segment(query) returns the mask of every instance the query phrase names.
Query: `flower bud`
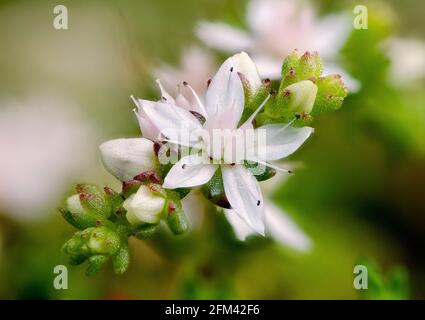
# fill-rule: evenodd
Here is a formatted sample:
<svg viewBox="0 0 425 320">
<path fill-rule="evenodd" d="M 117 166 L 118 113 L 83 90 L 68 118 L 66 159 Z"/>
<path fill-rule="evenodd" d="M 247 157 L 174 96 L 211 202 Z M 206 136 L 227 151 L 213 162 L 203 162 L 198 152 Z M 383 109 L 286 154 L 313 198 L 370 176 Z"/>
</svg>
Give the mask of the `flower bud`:
<svg viewBox="0 0 425 320">
<path fill-rule="evenodd" d="M 106 169 L 120 181 L 127 181 L 133 179 L 133 177 L 142 172 L 155 169 L 157 167 L 158 163 L 156 156 L 153 149 L 154 145 L 152 141 L 144 138 L 135 138 L 131 139 L 121 139 L 111 140 L 102 144 L 100 148 L 103 163 Z"/>
<path fill-rule="evenodd" d="M 298 72 L 298 76 L 300 80 L 310 79 L 313 78 L 317 78 L 321 76 L 323 69 L 323 67 L 321 59 L 318 53 L 316 52 L 311 53 L 307 51 L 300 57 L 299 61 Z"/>
<path fill-rule="evenodd" d="M 141 185 L 136 193 L 132 195 L 124 201 L 123 207 L 127 210 L 126 218 L 131 224 L 136 225 L 146 223 L 154 224 L 159 223 L 163 209 L 165 204 L 165 198 L 158 193 L 153 191 L 150 187 L 145 185 Z"/>
<path fill-rule="evenodd" d="M 66 221 L 78 229 L 82 230 L 87 228 L 96 226 L 99 220 L 98 217 L 89 213 L 83 208 L 81 204 L 79 195 L 75 194 L 67 199 L 65 208 L 59 210 Z"/>
<path fill-rule="evenodd" d="M 291 85 L 285 88 L 284 95 L 288 97 L 288 106 L 290 111 L 297 113 L 304 113 L 309 114 L 313 107 L 317 94 L 318 88 L 313 82 L 308 80 L 304 80 Z"/>
<path fill-rule="evenodd" d="M 97 254 L 106 254 L 111 255 L 115 254 L 118 250 L 120 246 L 120 238 L 118 234 L 108 228 L 101 226 L 103 227 L 94 228 L 91 233 L 87 243 L 87 245 L 91 250 L 92 253 Z"/>
<path fill-rule="evenodd" d="M 318 90 L 316 101 L 314 107 L 312 111 L 312 115 L 315 116 L 321 113 L 334 111 L 340 108 L 344 100 L 348 93 L 346 89 L 342 80 L 341 76 L 337 74 L 332 74 L 317 79 L 316 83 Z"/>
</svg>

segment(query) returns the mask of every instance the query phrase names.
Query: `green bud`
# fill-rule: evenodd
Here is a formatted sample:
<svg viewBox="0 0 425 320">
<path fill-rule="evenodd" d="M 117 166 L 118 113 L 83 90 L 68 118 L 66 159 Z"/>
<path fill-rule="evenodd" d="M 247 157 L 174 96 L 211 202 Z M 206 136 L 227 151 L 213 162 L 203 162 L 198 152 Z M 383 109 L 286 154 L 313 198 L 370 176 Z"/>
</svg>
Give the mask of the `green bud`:
<svg viewBox="0 0 425 320">
<path fill-rule="evenodd" d="M 89 266 L 86 271 L 86 275 L 89 276 L 93 276 L 97 274 L 101 269 L 104 264 L 108 261 L 108 257 L 104 255 L 93 255 L 95 256 L 91 256 L 88 260 L 89 264 Z"/>
<path fill-rule="evenodd" d="M 304 80 L 309 80 L 314 79 L 320 77 L 323 70 L 323 67 L 321 59 L 318 53 L 316 52 L 311 53 L 307 51 L 299 58 L 297 51 L 295 51 L 285 58 L 282 67 L 282 81 L 278 92 L 281 92 L 288 86 L 297 82 Z"/>
<path fill-rule="evenodd" d="M 318 53 L 316 52 L 311 53 L 307 51 L 300 57 L 299 61 L 298 70 L 298 77 L 300 80 L 317 78 L 321 76 L 323 69 L 322 61 Z"/>
<path fill-rule="evenodd" d="M 318 88 L 318 92 L 311 114 L 314 116 L 324 112 L 334 111 L 340 108 L 342 104 L 344 99 L 348 93 L 345 87 L 340 75 L 335 74 L 333 75 L 328 75 L 317 79 L 316 84 Z"/>
<path fill-rule="evenodd" d="M 282 76 L 282 80 L 279 91 L 289 85 L 298 81 L 298 75 L 299 57 L 297 51 L 293 51 L 292 53 L 285 58 L 283 63 L 281 72 Z"/>
<path fill-rule="evenodd" d="M 87 244 L 93 254 L 106 254 L 111 255 L 115 254 L 118 250 L 120 246 L 120 239 L 119 235 L 115 232 L 104 226 L 93 229 L 91 233 Z"/>
<path fill-rule="evenodd" d="M 284 95 L 288 102 L 288 107 L 289 111 L 296 113 L 302 113 L 309 114 L 312 110 L 317 94 L 318 88 L 312 81 L 304 80 L 293 84 L 285 88 Z"/>
<path fill-rule="evenodd" d="M 91 234 L 91 232 L 96 228 L 88 228 L 83 231 L 76 232 L 71 239 L 66 242 L 62 247 L 61 250 L 65 253 L 69 255 L 88 255 L 90 254 L 90 250 L 87 245 L 87 242 Z"/>
<path fill-rule="evenodd" d="M 113 263 L 113 267 L 116 274 L 122 274 L 127 270 L 129 263 L 130 256 L 129 255 L 128 245 L 127 243 L 122 245 L 119 249 L 117 253 L 112 259 Z"/>
<path fill-rule="evenodd" d="M 67 199 L 66 204 L 66 208 L 60 210 L 65 220 L 75 227 L 81 230 L 85 229 L 89 227 L 93 227 L 97 225 L 101 217 L 91 214 L 84 209 L 81 204 L 79 195 L 75 194 Z"/>
<path fill-rule="evenodd" d="M 81 206 L 89 213 L 107 218 L 111 215 L 111 207 L 108 199 L 105 194 L 101 189 L 96 186 L 87 184 L 78 184 L 77 187 L 77 191 L 79 195 Z"/>
<path fill-rule="evenodd" d="M 162 194 L 163 190 L 161 186 L 157 185 L 150 184 L 149 186 L 141 185 L 136 193 L 132 195 L 124 201 L 123 207 L 127 210 L 126 217 L 129 222 L 134 225 L 138 225 L 146 223 L 154 224 L 159 223 L 165 203 L 164 195 Z"/>
</svg>

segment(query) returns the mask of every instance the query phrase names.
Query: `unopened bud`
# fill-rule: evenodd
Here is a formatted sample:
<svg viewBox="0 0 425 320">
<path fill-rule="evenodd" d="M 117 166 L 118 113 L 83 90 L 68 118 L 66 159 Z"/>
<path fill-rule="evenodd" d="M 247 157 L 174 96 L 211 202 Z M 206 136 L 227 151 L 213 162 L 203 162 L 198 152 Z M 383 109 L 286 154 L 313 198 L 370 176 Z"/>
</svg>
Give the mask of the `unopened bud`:
<svg viewBox="0 0 425 320">
<path fill-rule="evenodd" d="M 94 229 L 91 233 L 87 245 L 91 249 L 92 253 L 99 254 L 105 254 L 112 255 L 116 253 L 119 248 L 120 244 L 120 239 L 119 235 L 115 232 L 107 228 L 102 226 Z"/>
<path fill-rule="evenodd" d="M 290 111 L 298 113 L 304 113 L 309 114 L 313 107 L 317 94 L 318 88 L 313 82 L 308 80 L 304 80 L 291 85 L 285 88 L 285 94 L 288 98 L 288 106 Z"/>
<path fill-rule="evenodd" d="M 126 215 L 127 219 L 131 224 L 136 225 L 146 223 L 155 224 L 160 222 L 161 216 L 165 203 L 164 197 L 160 195 L 156 192 L 152 191 L 151 188 L 145 185 L 141 185 L 136 193 L 132 194 L 130 197 L 125 200 L 123 206 L 127 211 Z"/>
<path fill-rule="evenodd" d="M 305 80 L 313 78 L 317 78 L 321 76 L 323 69 L 322 61 L 318 53 L 316 52 L 311 53 L 308 51 L 301 56 L 299 60 L 298 73 L 299 80 Z"/>
</svg>

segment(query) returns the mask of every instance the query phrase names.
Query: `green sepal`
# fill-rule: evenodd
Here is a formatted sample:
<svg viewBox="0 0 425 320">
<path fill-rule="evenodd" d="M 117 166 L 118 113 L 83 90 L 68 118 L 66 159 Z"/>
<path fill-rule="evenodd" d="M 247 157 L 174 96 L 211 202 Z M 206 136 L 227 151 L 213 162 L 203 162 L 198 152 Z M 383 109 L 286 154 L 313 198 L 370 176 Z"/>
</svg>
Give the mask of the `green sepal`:
<svg viewBox="0 0 425 320">
<path fill-rule="evenodd" d="M 76 228 L 80 230 L 83 230 L 90 227 L 94 227 L 99 224 L 100 220 L 99 221 L 100 218 L 86 212 L 81 213 L 79 212 L 75 212 L 73 213 L 66 209 L 60 209 L 60 211 L 65 220 Z"/>
<path fill-rule="evenodd" d="M 111 188 L 109 187 L 104 187 L 104 191 L 105 195 L 108 200 L 110 204 L 111 209 L 113 213 L 117 212 L 120 208 L 122 206 L 124 199 L 122 195 Z"/>
<path fill-rule="evenodd" d="M 89 276 L 93 276 L 99 273 L 99 272 L 105 263 L 108 261 L 109 257 L 104 255 L 94 255 L 89 258 L 88 259 L 89 266 L 88 267 L 86 270 L 86 275 Z"/>
<path fill-rule="evenodd" d="M 208 182 L 201 187 L 201 191 L 205 198 L 217 205 L 224 208 L 230 208 L 230 205 L 226 197 L 222 178 L 221 169 L 219 168 Z"/>
<path fill-rule="evenodd" d="M 159 224 L 143 224 L 145 225 L 138 226 L 133 230 L 133 234 L 137 239 L 141 240 L 145 240 L 151 238 L 155 233 L 158 230 Z"/>
<path fill-rule="evenodd" d="M 244 109 L 243 114 L 239 123 L 239 125 L 243 124 L 249 117 L 252 113 L 256 111 L 257 109 L 264 101 L 270 94 L 271 88 L 271 84 L 270 80 L 267 79 L 263 81 L 262 85 L 245 100 L 245 105 Z"/>
<path fill-rule="evenodd" d="M 182 234 L 188 231 L 189 227 L 187 218 L 182 208 L 180 200 L 179 194 L 173 191 L 167 190 L 167 199 L 164 210 L 166 223 L 172 232 L 177 235 Z"/>
<path fill-rule="evenodd" d="M 112 257 L 113 267 L 116 274 L 123 274 L 127 269 L 129 264 L 130 256 L 128 246 L 127 239 L 125 239 L 125 243 L 123 243 L 116 254 Z"/>
<path fill-rule="evenodd" d="M 96 215 L 107 218 L 111 215 L 111 206 L 108 199 L 103 191 L 98 187 L 94 185 L 84 184 L 79 184 L 76 189 L 80 199 L 81 205 L 88 213 Z"/>
<path fill-rule="evenodd" d="M 244 166 L 253 174 L 257 181 L 265 181 L 275 176 L 276 172 L 276 170 L 267 166 L 262 165 L 255 162 L 245 161 L 244 162 Z"/>
</svg>

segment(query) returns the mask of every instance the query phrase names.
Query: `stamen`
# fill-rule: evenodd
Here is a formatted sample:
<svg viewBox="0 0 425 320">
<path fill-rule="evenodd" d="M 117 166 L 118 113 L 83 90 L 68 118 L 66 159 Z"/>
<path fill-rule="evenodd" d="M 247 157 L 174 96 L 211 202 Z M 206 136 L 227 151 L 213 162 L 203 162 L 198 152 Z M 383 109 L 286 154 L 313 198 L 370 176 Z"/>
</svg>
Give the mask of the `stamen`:
<svg viewBox="0 0 425 320">
<path fill-rule="evenodd" d="M 269 94 L 257 109 L 257 110 L 253 112 L 249 118 L 241 125 L 241 128 L 248 125 L 252 123 L 252 122 L 256 116 L 261 110 L 268 101 L 270 99 L 271 95 Z"/>
<path fill-rule="evenodd" d="M 267 166 L 278 171 L 284 172 L 289 174 L 294 173 L 292 172 L 294 171 L 290 170 L 276 166 L 265 161 L 264 161 L 257 159 L 256 160 L 252 160 L 254 161 L 266 166 Z"/>
<path fill-rule="evenodd" d="M 138 102 L 134 96 L 132 94 L 130 97 L 134 103 L 137 107 L 138 109 L 140 107 Z"/>
<path fill-rule="evenodd" d="M 190 90 L 196 101 L 200 108 L 203 115 L 204 116 L 208 115 L 203 104 L 199 97 L 193 88 L 185 81 L 184 80 L 183 85 L 186 87 Z"/>
</svg>

